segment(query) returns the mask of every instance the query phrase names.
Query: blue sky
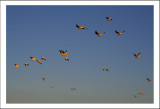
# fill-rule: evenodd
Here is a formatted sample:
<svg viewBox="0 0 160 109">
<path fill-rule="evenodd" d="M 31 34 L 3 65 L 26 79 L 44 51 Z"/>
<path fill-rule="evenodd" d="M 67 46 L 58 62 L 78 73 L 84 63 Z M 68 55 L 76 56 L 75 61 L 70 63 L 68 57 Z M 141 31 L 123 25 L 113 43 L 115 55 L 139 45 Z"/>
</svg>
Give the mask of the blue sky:
<svg viewBox="0 0 160 109">
<path fill-rule="evenodd" d="M 7 6 L 7 103 L 153 103 L 153 82 L 147 83 L 146 77 L 153 79 L 153 6 Z M 41 65 L 35 61 L 30 60 L 29 56 L 34 56 L 39 59 L 44 55 L 47 59 L 46 61 L 42 61 Z M 70 59 L 67 63 L 64 59 L 65 57 L 60 55 L 59 50 L 68 50 Z M 140 96 L 134 99 L 133 95 L 141 91 L 144 91 L 145 96 Z M 87 27 L 87 29 L 77 31 L 76 24 Z M 94 32 L 96 30 L 101 33 L 104 32 L 106 33 L 102 36 L 98 38 Z M 121 31 L 125 30 L 125 33 L 119 36 L 118 37 L 114 30 Z M 137 53 L 141 52 L 141 58 L 136 59 L 133 54 Z M 106 21 L 105 17 L 112 17 L 113 21 Z M 106 67 L 110 70 L 108 72 L 101 70 Z M 69 88 L 78 88 L 74 93 Z M 48 80 L 44 82 L 41 78 L 45 76 Z M 15 68 L 14 64 L 19 64 L 20 68 Z M 24 65 L 27 62 L 31 65 L 26 67 Z M 56 88 L 51 89 L 52 84 Z M 24 95 L 20 92 L 24 90 Z"/>
</svg>

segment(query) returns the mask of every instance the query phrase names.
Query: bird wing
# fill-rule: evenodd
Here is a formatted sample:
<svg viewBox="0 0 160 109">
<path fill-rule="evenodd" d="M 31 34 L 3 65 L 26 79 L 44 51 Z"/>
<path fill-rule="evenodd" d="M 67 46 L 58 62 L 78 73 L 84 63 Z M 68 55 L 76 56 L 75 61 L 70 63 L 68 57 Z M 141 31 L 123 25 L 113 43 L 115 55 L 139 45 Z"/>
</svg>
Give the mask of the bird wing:
<svg viewBox="0 0 160 109">
<path fill-rule="evenodd" d="M 115 31 L 118 35 L 119 32 L 116 30 Z"/>
<path fill-rule="evenodd" d="M 96 30 L 95 33 L 96 34 L 98 35 L 99 34 Z"/>
<path fill-rule="evenodd" d="M 76 24 L 76 27 L 79 28 L 79 25 Z"/>
</svg>

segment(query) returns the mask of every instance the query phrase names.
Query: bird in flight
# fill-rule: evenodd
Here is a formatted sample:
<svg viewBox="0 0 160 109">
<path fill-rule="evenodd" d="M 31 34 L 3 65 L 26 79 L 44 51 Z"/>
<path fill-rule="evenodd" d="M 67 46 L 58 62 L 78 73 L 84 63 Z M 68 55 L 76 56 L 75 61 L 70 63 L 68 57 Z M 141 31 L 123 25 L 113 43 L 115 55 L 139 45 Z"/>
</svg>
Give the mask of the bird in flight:
<svg viewBox="0 0 160 109">
<path fill-rule="evenodd" d="M 68 61 L 69 61 L 69 57 L 66 57 L 65 60 Z"/>
<path fill-rule="evenodd" d="M 78 30 L 83 29 L 87 29 L 83 27 L 85 26 L 80 26 L 76 24 L 76 26 Z"/>
<path fill-rule="evenodd" d="M 48 78 L 43 78 L 42 76 L 42 78 L 45 82 L 47 79 Z"/>
<path fill-rule="evenodd" d="M 46 61 L 46 57 L 41 57 L 41 59 Z"/>
<path fill-rule="evenodd" d="M 56 88 L 53 86 L 49 87 L 52 88 Z"/>
<path fill-rule="evenodd" d="M 15 67 L 19 67 L 19 65 L 17 64 L 15 64 Z"/>
<path fill-rule="evenodd" d="M 36 60 L 36 57 L 30 57 L 32 61 Z"/>
<path fill-rule="evenodd" d="M 41 64 L 43 63 L 39 60 L 36 61 Z"/>
<path fill-rule="evenodd" d="M 117 35 L 121 35 L 126 31 L 120 32 L 119 33 L 116 29 L 115 31 Z"/>
<path fill-rule="evenodd" d="M 112 18 L 106 17 L 107 21 L 113 20 L 112 19 Z"/>
<path fill-rule="evenodd" d="M 59 50 L 61 55 L 64 56 L 65 56 L 69 55 L 67 49 L 66 51 L 60 50 Z"/>
<path fill-rule="evenodd" d="M 105 70 L 110 71 L 106 68 L 104 68 L 103 71 Z"/>
<path fill-rule="evenodd" d="M 26 63 L 23 65 L 28 66 L 29 66 L 29 63 Z"/>
<path fill-rule="evenodd" d="M 136 58 L 137 59 L 141 57 L 139 52 L 136 56 L 135 52 L 134 55 Z"/>
<path fill-rule="evenodd" d="M 146 78 L 148 82 L 151 82 L 152 80 L 148 78 Z"/>
<path fill-rule="evenodd" d="M 101 33 L 98 33 L 96 30 L 95 33 L 97 36 L 98 37 L 103 36 L 101 35 L 105 34 L 105 32 Z"/>
</svg>

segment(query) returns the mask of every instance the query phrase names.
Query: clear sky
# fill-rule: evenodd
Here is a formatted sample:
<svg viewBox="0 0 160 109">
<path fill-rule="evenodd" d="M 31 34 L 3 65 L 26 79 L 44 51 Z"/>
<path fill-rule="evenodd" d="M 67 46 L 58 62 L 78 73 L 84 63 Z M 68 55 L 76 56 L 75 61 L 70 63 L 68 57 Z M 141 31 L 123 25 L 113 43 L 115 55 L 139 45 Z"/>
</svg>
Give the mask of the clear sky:
<svg viewBox="0 0 160 109">
<path fill-rule="evenodd" d="M 153 79 L 153 6 L 7 6 L 7 103 L 153 103 L 153 82 L 147 82 L 146 77 Z M 58 50 L 68 50 L 70 59 L 71 60 L 67 62 L 64 60 L 65 56 L 61 56 Z M 43 55 L 48 59 L 40 64 L 35 61 L 31 61 L 30 56 L 35 56 L 39 60 Z M 144 91 L 144 96 L 138 96 L 138 98 L 134 98 L 133 95 L 141 91 Z M 77 31 L 76 24 L 87 27 L 87 29 Z M 101 33 L 106 32 L 103 36 L 99 37 L 95 34 L 95 30 Z M 125 29 L 125 33 L 119 36 L 115 32 L 115 30 L 121 32 Z M 141 57 L 137 59 L 133 55 L 134 53 L 138 54 L 140 51 Z M 106 17 L 112 17 L 113 21 L 106 21 Z M 110 70 L 108 72 L 101 70 L 106 67 Z M 23 66 L 27 61 L 31 66 Z M 19 64 L 20 68 L 15 68 L 14 64 Z M 41 77 L 46 77 L 48 81 L 43 81 Z M 73 92 L 70 88 L 77 88 L 77 90 Z M 22 90 L 24 90 L 25 94 L 21 94 Z M 54 85 L 56 88 L 49 88 Z"/>
</svg>

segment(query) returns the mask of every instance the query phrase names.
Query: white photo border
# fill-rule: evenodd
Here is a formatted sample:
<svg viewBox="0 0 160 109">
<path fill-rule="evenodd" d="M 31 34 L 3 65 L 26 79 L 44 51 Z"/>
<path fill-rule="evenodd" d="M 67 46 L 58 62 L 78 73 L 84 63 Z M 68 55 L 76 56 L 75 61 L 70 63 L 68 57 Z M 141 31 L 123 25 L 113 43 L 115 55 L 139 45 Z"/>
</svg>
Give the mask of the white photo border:
<svg viewBox="0 0 160 109">
<path fill-rule="evenodd" d="M 159 1 L 1 1 L 1 90 L 1 108 L 159 108 Z M 7 104 L 6 101 L 6 6 L 9 5 L 118 5 L 153 5 L 154 7 L 154 103 L 152 104 Z"/>
</svg>

